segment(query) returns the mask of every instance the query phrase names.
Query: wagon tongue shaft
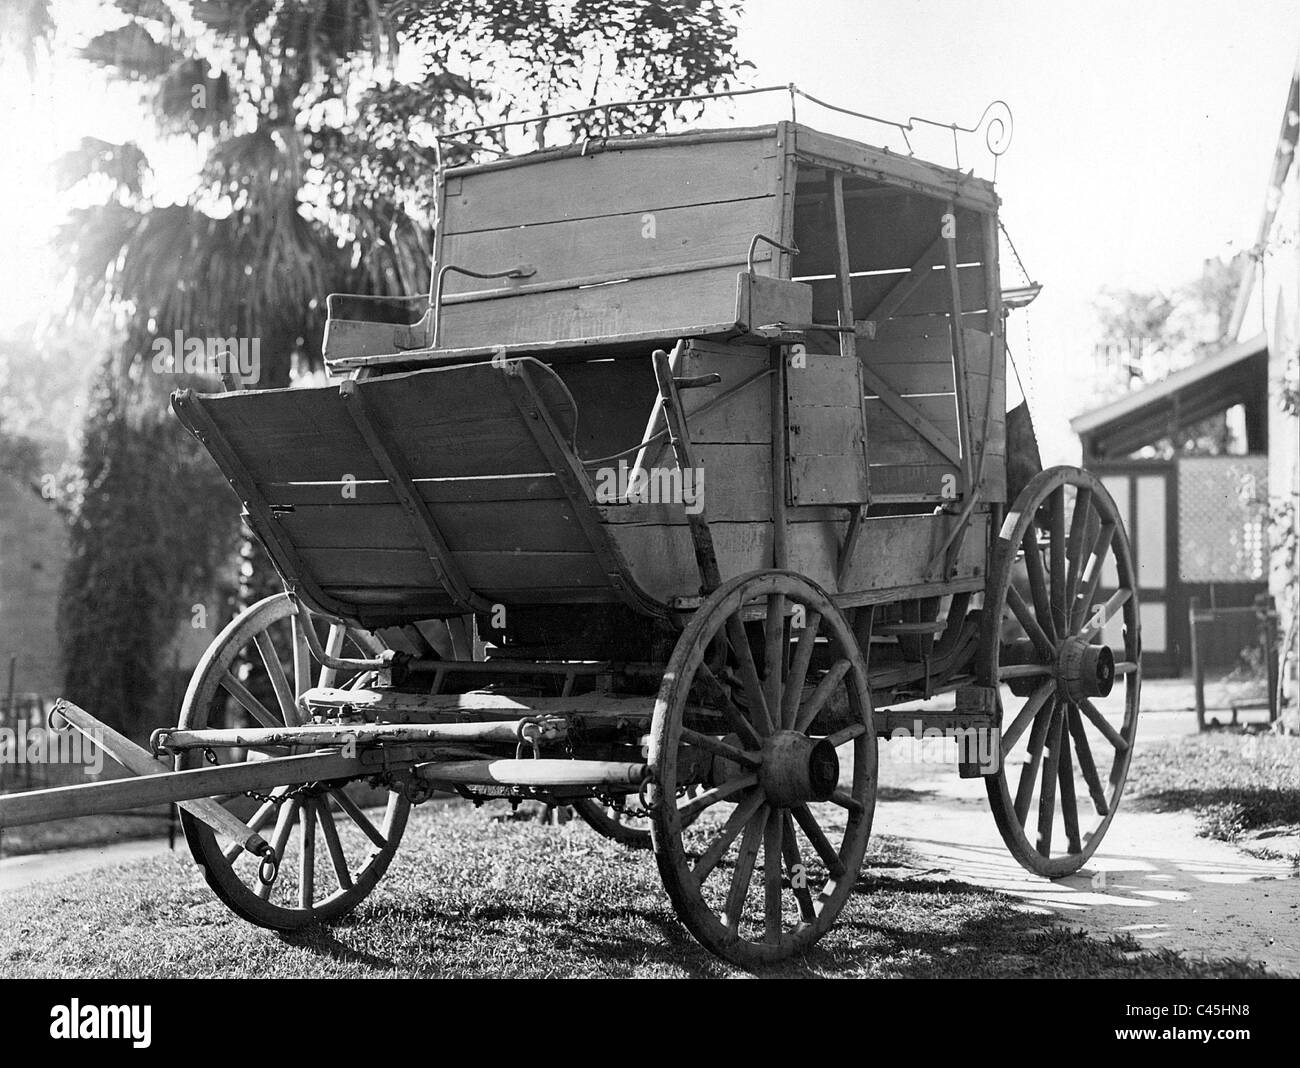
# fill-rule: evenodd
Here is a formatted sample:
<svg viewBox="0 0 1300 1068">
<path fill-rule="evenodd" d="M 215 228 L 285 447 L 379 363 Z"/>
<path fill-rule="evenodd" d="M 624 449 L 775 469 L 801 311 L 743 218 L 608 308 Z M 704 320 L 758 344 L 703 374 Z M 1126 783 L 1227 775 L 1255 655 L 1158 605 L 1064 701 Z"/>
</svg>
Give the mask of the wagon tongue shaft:
<svg viewBox="0 0 1300 1068">
<path fill-rule="evenodd" d="M 138 776 L 151 776 L 171 772 L 170 763 L 153 755 L 73 703 L 63 699 L 56 703 L 51 714 L 51 725 L 57 716 L 111 756 L 127 770 Z M 208 825 L 215 831 L 253 853 L 264 854 L 270 846 L 262 837 L 208 796 L 200 796 L 181 801 L 179 806 Z M 0 826 L 44 821 L 43 820 L 19 820 L 4 802 L 14 799 L 0 798 Z M 58 789 L 39 792 L 46 795 L 59 793 Z M 58 817 L 51 815 L 43 819 L 53 819 Z"/>
</svg>

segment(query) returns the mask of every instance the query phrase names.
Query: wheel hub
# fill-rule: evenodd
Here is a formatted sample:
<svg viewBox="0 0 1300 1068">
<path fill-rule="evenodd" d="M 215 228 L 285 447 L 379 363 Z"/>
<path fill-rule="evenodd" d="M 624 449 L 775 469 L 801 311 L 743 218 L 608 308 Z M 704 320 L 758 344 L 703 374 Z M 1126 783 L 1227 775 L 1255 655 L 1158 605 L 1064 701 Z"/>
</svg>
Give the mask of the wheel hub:
<svg viewBox="0 0 1300 1068">
<path fill-rule="evenodd" d="M 1107 645 L 1093 645 L 1082 637 L 1075 636 L 1065 640 L 1059 645 L 1056 669 L 1057 678 L 1068 696 L 1073 699 L 1108 696 L 1113 687 L 1115 678 L 1115 662 L 1113 653 Z"/>
<path fill-rule="evenodd" d="M 781 730 L 766 738 L 762 752 L 762 762 L 758 773 L 761 785 L 772 803 L 785 807 L 810 801 L 824 801 L 831 797 L 839 781 L 839 761 L 834 747 L 825 738 L 813 739 L 792 730 Z"/>
</svg>

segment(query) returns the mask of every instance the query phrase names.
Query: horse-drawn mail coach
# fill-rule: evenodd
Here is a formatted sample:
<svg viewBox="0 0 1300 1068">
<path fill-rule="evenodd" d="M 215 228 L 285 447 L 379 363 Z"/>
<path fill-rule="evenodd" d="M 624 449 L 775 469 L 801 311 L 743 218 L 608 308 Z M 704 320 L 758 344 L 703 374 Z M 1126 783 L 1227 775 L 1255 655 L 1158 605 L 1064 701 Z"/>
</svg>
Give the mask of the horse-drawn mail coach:
<svg viewBox="0 0 1300 1068">
<path fill-rule="evenodd" d="M 410 806 L 436 791 L 572 805 L 603 834 L 650 846 L 680 919 L 709 950 L 749 967 L 801 952 L 829 929 L 851 893 L 869 841 L 877 776 L 877 739 L 932 728 L 995 740 L 986 760 L 964 752 L 959 773 L 982 778 L 1004 843 L 1027 869 L 1051 878 L 1077 871 L 1098 847 L 1120 800 L 1135 734 L 1140 680 L 1137 586 L 1121 511 L 1097 479 L 1074 467 L 1041 471 L 1008 500 L 1003 297 L 999 278 L 998 198 L 987 180 L 788 122 L 743 129 L 604 138 L 442 171 L 431 291 L 416 301 L 332 295 L 324 355 L 334 383 L 320 387 L 176 394 L 173 409 L 228 477 L 287 588 L 234 618 L 199 662 L 176 725 L 138 748 L 66 702 L 63 717 L 97 736 L 138 778 L 0 798 L 0 825 L 165 801 L 179 802 L 188 844 L 216 894 L 241 917 L 278 930 L 339 918 L 374 888 L 398 846 Z"/>
</svg>

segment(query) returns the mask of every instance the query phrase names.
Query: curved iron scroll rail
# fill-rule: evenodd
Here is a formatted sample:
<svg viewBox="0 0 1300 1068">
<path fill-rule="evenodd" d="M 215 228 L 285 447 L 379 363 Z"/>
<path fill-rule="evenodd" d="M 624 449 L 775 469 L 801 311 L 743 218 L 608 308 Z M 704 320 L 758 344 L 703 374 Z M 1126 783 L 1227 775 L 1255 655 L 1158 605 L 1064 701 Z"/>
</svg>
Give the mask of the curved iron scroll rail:
<svg viewBox="0 0 1300 1068">
<path fill-rule="evenodd" d="M 994 158 L 995 175 L 997 159 L 1007 151 L 1011 141 L 1014 124 L 1011 107 L 1000 98 L 990 103 L 972 127 L 913 115 L 901 122 L 829 103 L 801 89 L 793 83 L 716 92 L 626 100 L 466 127 L 435 135 L 435 149 L 441 171 L 441 142 L 463 140 L 471 135 L 559 119 L 604 113 L 604 136 L 608 137 L 610 116 L 614 111 L 647 106 L 685 103 L 779 92 L 789 94 L 791 121 L 797 121 L 796 98 L 802 98 L 822 108 L 892 128 L 902 137 L 910 157 L 916 154 L 909 136 L 919 124 L 950 130 L 953 134 L 955 167 L 960 170 L 958 133 L 974 134 L 984 129 L 986 148 Z M 503 154 L 494 145 L 481 148 Z"/>
</svg>

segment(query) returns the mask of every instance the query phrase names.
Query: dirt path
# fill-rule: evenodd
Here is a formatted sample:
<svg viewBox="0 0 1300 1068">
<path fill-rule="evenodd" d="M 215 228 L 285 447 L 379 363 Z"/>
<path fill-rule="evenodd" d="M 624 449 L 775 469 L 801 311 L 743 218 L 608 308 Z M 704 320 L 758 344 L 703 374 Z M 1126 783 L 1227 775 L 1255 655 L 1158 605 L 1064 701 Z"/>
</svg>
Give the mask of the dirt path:
<svg viewBox="0 0 1300 1068">
<path fill-rule="evenodd" d="M 1060 921 L 1102 937 L 1129 932 L 1137 940 L 1182 951 L 1190 957 L 1248 957 L 1288 976 L 1300 976 L 1300 881 L 1286 862 L 1255 860 L 1229 844 L 1197 836 L 1191 813 L 1153 813 L 1120 809 L 1098 852 L 1079 874 L 1059 881 L 1044 880 L 1023 870 L 1008 854 L 993 823 L 980 780 L 961 780 L 954 769 L 931 765 L 920 775 L 889 762 L 882 747 L 882 800 L 878 803 L 873 832 L 898 837 L 916 854 L 918 867 L 930 877 L 940 873 L 1019 898 L 1029 908 L 1055 915 Z"/>
</svg>

